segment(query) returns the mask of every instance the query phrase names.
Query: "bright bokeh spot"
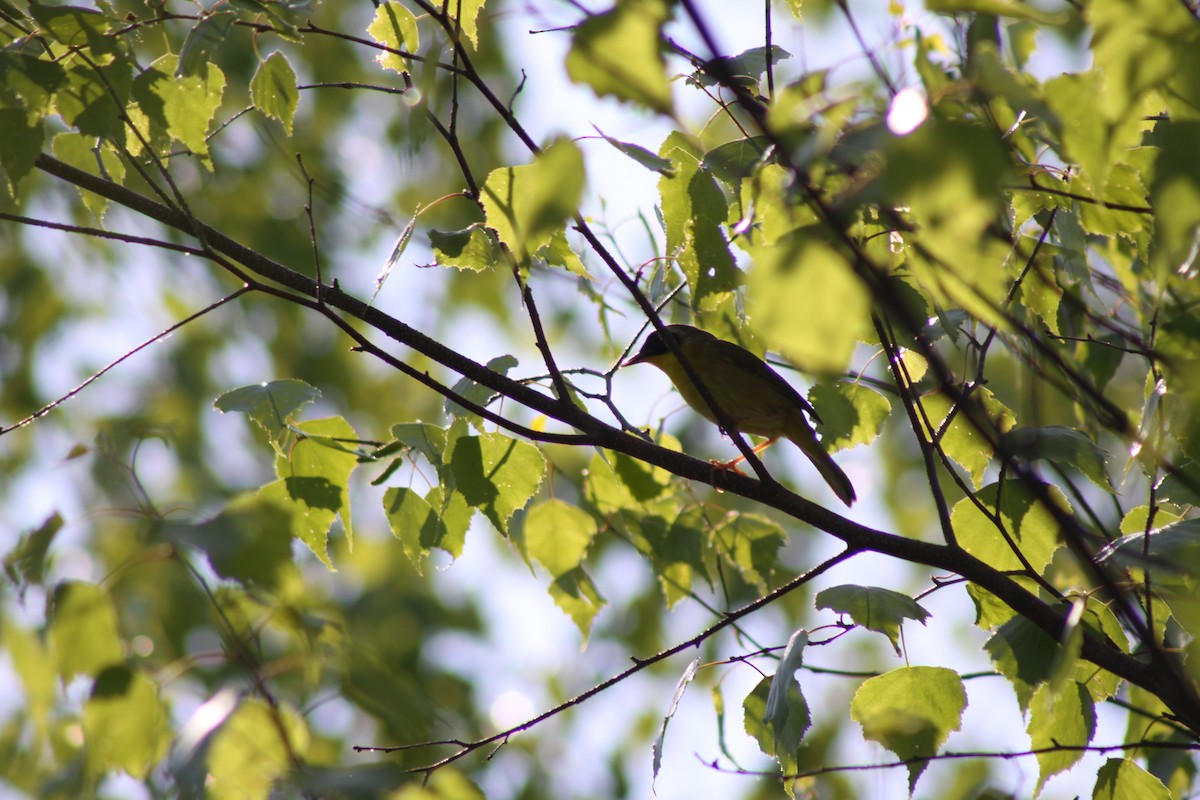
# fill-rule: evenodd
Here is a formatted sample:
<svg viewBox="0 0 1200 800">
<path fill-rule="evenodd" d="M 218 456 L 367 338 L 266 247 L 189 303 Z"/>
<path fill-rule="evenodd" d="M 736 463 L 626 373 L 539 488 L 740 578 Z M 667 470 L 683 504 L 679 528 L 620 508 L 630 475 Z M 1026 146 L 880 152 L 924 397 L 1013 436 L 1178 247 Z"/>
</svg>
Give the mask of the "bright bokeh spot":
<svg viewBox="0 0 1200 800">
<path fill-rule="evenodd" d="M 904 136 L 912 132 L 922 124 L 928 115 L 928 105 L 924 94 L 920 89 L 909 87 L 898 92 L 892 101 L 886 120 L 887 127 L 893 133 L 899 136 Z"/>
</svg>

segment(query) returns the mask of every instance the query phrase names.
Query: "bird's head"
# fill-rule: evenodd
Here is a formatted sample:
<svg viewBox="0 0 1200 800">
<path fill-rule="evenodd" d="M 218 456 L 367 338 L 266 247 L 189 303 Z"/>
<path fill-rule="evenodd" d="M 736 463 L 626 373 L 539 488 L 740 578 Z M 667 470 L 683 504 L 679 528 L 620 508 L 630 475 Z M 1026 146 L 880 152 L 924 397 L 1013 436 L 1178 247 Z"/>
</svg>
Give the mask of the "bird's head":
<svg viewBox="0 0 1200 800">
<path fill-rule="evenodd" d="M 644 363 L 659 365 L 666 359 L 673 358 L 673 353 L 665 337 L 670 337 L 676 348 L 683 351 L 691 344 L 704 339 L 712 338 L 710 334 L 692 326 L 680 324 L 665 325 L 664 331 L 652 330 L 646 339 L 638 353 L 624 362 L 622 366 Z"/>
</svg>

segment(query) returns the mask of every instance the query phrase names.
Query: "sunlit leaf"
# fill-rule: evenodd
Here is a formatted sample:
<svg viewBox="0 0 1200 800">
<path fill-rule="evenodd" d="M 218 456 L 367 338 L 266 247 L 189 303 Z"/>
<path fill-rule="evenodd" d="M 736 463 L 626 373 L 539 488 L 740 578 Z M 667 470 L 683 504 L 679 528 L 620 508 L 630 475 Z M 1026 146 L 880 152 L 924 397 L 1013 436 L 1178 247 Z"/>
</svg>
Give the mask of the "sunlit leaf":
<svg viewBox="0 0 1200 800">
<path fill-rule="evenodd" d="M 789 639 L 777 671 L 772 677 L 762 721 L 770 725 L 774 736 L 774 753 L 790 753 L 795 751 L 810 723 L 808 715 L 803 713 L 800 720 L 791 720 L 793 709 L 806 704 L 794 673 L 802 666 L 804 650 L 810 640 L 807 632 L 801 629 L 794 632 Z"/>
<path fill-rule="evenodd" d="M 994 515 L 998 515 L 998 524 L 980 510 L 971 499 L 960 500 L 953 508 L 951 520 L 960 545 L 968 552 L 996 569 L 1005 570 L 1020 570 L 1025 568 L 1021 558 L 1035 571 L 1040 572 L 1049 564 L 1054 552 L 1060 547 L 1059 526 L 1053 514 L 1039 501 L 1039 493 L 1022 481 L 1009 480 L 1001 484 L 992 484 L 976 492 L 976 499 Z M 1067 508 L 1066 499 L 1056 487 L 1050 487 L 1046 490 L 1063 508 Z"/>
<path fill-rule="evenodd" d="M 667 712 L 664 716 L 658 737 L 652 748 L 653 758 L 652 770 L 653 778 L 656 778 L 661 767 L 663 746 L 668 724 L 673 717 L 687 687 L 694 678 L 701 660 L 698 656 L 693 659 L 678 680 Z"/>
<path fill-rule="evenodd" d="M 176 69 L 181 78 L 199 74 L 211 63 L 210 59 L 215 50 L 224 42 L 227 35 L 237 19 L 237 14 L 222 10 L 202 16 L 189 32 L 180 51 Z"/>
<path fill-rule="evenodd" d="M 737 569 L 744 579 L 764 593 L 768 588 L 771 577 L 778 562 L 778 553 L 787 541 L 786 533 L 779 524 L 764 516 L 748 513 L 731 514 L 715 531 L 715 540 L 723 556 Z"/>
<path fill-rule="evenodd" d="M 277 50 L 269 56 L 259 67 L 251 81 L 251 95 L 255 106 L 266 115 L 280 121 L 290 136 L 293 130 L 293 121 L 299 97 L 296 76 L 287 58 Z"/>
<path fill-rule="evenodd" d="M 356 440 L 356 434 L 347 421 L 340 416 L 304 422 L 294 428 L 305 436 L 276 457 L 275 468 L 279 480 L 263 488 L 260 494 L 266 499 L 283 504 L 292 511 L 291 524 L 293 534 L 302 540 L 328 567 L 333 568 L 327 553 L 327 535 L 336 515 L 340 516 L 349 542 L 353 542 L 349 496 L 349 476 L 358 464 L 357 456 L 340 442 Z"/>
<path fill-rule="evenodd" d="M 22 534 L 13 548 L 4 556 L 3 563 L 5 573 L 9 580 L 22 591 L 29 586 L 42 584 L 47 566 L 47 555 L 50 545 L 63 526 L 63 519 L 56 511 L 35 529 Z"/>
<path fill-rule="evenodd" d="M 736 82 L 751 87 L 756 86 L 766 72 L 768 65 L 768 58 L 771 65 L 790 58 L 791 54 L 777 45 L 772 45 L 769 49 L 761 46 L 751 48 L 734 56 L 721 57 L 714 62 L 709 62 L 704 70 L 698 70 L 692 77 L 703 86 L 716 86 L 724 73 Z"/>
<path fill-rule="evenodd" d="M 579 630 L 586 645 L 592 623 L 602 607 L 606 602 L 588 574 L 580 567 L 557 576 L 549 587 L 549 592 L 556 605 L 570 617 Z"/>
<path fill-rule="evenodd" d="M 671 132 L 660 148 L 659 156 L 672 162 L 674 169 L 673 177 L 662 176 L 658 184 L 667 242 L 667 254 L 675 258 L 689 285 L 693 307 L 700 309 L 713 308 L 737 287 L 740 279 L 722 227 L 729 213 L 726 198 L 712 174 L 700 166 L 702 153 L 695 143 L 679 132 Z"/>
<path fill-rule="evenodd" d="M 497 433 L 463 437 L 456 442 L 450 454 L 449 463 L 456 479 L 459 492 L 469 505 L 479 509 L 502 534 L 506 532 L 509 519 L 514 511 L 525 506 L 540 486 L 546 470 L 546 459 L 536 447 Z"/>
<path fill-rule="evenodd" d="M 775 682 L 775 677 L 762 678 L 743 702 L 743 723 L 745 732 L 754 739 L 763 753 L 775 758 L 783 775 L 793 774 L 797 771 L 798 761 L 796 750 L 786 751 L 776 750 L 776 743 L 800 742 L 811 725 L 811 711 L 799 685 L 791 675 L 783 676 L 778 672 L 781 681 L 786 680 L 786 726 L 778 737 L 773 725 L 767 721 L 766 709 L 769 695 Z M 781 710 L 775 718 L 784 716 Z"/>
<path fill-rule="evenodd" d="M 1106 760 L 1097 773 L 1097 778 L 1092 795 L 1093 800 L 1125 800 L 1129 798 L 1137 798 L 1141 800 L 1168 800 L 1173 796 L 1160 780 L 1129 758 L 1121 759 L 1114 758 Z"/>
<path fill-rule="evenodd" d="M 800 232 L 782 238 L 773 245 L 751 249 L 754 264 L 749 280 L 748 304 L 755 322 L 754 329 L 770 345 L 806 371 L 838 374 L 845 370 L 856 344 L 868 334 L 870 299 L 866 288 L 849 266 L 833 249 L 818 239 Z"/>
<path fill-rule="evenodd" d="M 449 231 L 429 230 L 430 245 L 433 250 L 437 264 L 475 271 L 488 270 L 496 265 L 500 257 L 498 246 L 493 233 L 480 223 L 474 223 L 465 229 L 458 231 Z"/>
<path fill-rule="evenodd" d="M 945 394 L 926 395 L 921 401 L 929 420 L 933 424 L 932 439 L 945 450 L 946 454 L 969 472 L 976 487 L 981 487 L 985 472 L 995 456 L 993 437 L 1008 431 L 1016 424 L 1015 415 L 986 388 L 975 388 L 963 403 L 975 403 L 972 413 L 965 412 L 965 405 L 954 405 Z"/>
<path fill-rule="evenodd" d="M 507 245 L 524 261 L 550 242 L 554 233 L 563 228 L 565 221 L 577 212 L 583 189 L 585 178 L 582 154 L 574 143 L 560 139 L 548 146 L 529 165 L 496 169 L 489 174 L 481 190 L 480 200 L 486 216 L 488 226 L 495 230 L 501 242 Z"/>
<path fill-rule="evenodd" d="M 56 586 L 49 612 L 49 649 L 56 663 L 58 676 L 68 680 L 79 674 L 98 675 L 106 668 L 120 664 L 124 661 L 116 610 L 108 593 L 97 585 L 69 580 Z"/>
<path fill-rule="evenodd" d="M 217 397 L 213 404 L 214 408 L 224 413 L 239 412 L 247 414 L 249 418 L 265 430 L 276 441 L 282 440 L 287 434 L 287 427 L 297 411 L 321 396 L 319 391 L 301 380 L 287 379 L 242 387 L 228 391 Z"/>
<path fill-rule="evenodd" d="M 242 701 L 216 733 L 209 748 L 207 764 L 209 773 L 206 788 L 209 796 L 221 800 L 252 797 L 266 797 L 276 780 L 292 769 L 295 759 L 304 755 L 308 748 L 309 732 L 302 718 L 291 708 L 279 705 L 273 707 L 258 698 L 250 698 Z"/>
<path fill-rule="evenodd" d="M 590 515 L 576 507 L 557 499 L 551 499 L 530 507 L 524 523 L 524 539 L 529 555 L 536 560 L 555 578 L 581 565 L 589 547 L 597 532 L 596 522 Z"/>
<path fill-rule="evenodd" d="M 367 29 L 367 33 L 378 43 L 393 50 L 409 53 L 417 53 L 419 46 L 419 33 L 416 18 L 410 10 L 401 3 L 392 1 L 377 6 L 373 20 Z M 375 58 L 382 67 L 401 73 L 407 73 L 410 61 L 395 53 L 382 52 Z"/>
<path fill-rule="evenodd" d="M 292 564 L 291 537 L 292 514 L 296 512 L 293 504 L 278 505 L 257 494 L 248 493 L 236 497 L 213 519 L 194 525 L 170 522 L 164 528 L 164 536 L 169 540 L 194 547 L 205 553 L 214 571 L 223 578 L 268 588 L 277 586 L 288 566 Z"/>
<path fill-rule="evenodd" d="M 107 668 L 96 679 L 90 695 L 83 708 L 83 730 L 89 771 L 94 775 L 102 775 L 111 770 L 121 770 L 140 780 L 166 755 L 170 744 L 169 710 L 160 696 L 158 686 L 142 671 L 120 666 Z"/>
<path fill-rule="evenodd" d="M 902 760 L 935 755 L 951 732 L 959 729 L 967 702 L 962 680 L 953 670 L 937 667 L 905 667 L 868 679 L 857 690 L 851 703 L 851 717 L 862 726 L 864 737 L 885 747 Z M 909 785 L 911 790 L 929 762 L 919 761 L 909 764 Z"/>
<path fill-rule="evenodd" d="M 872 444 L 880 434 L 891 411 L 891 404 L 882 394 L 860 383 L 829 382 L 824 381 L 816 383 L 809 394 L 809 399 L 818 410 L 821 420 L 816 427 L 826 449 L 832 452 L 862 444 Z"/>
<path fill-rule="evenodd" d="M 667 5 L 659 0 L 627 0 L 618 3 L 609 11 L 589 16 L 575 28 L 566 62 L 567 73 L 573 81 L 589 85 L 597 94 L 634 102 L 655 111 L 670 114 L 672 109 L 670 86 L 665 70 L 661 29 L 668 16 Z"/>
<path fill-rule="evenodd" d="M 1001 447 L 1016 457 L 1029 461 L 1043 459 L 1059 466 L 1069 466 L 1077 469 L 1096 485 L 1108 492 L 1113 492 L 1107 472 L 1108 453 L 1100 448 L 1083 432 L 1061 426 L 1045 426 L 1041 427 L 1019 427 L 1011 429 L 1001 437 Z"/>
<path fill-rule="evenodd" d="M 1092 697 L 1082 685 L 1072 682 L 1057 692 L 1051 690 L 1050 684 L 1043 684 L 1035 693 L 1030 704 L 1030 718 L 1028 726 L 1032 749 L 1052 748 L 1060 746 L 1077 748 L 1089 744 L 1095 732 L 1096 718 Z M 1071 767 L 1083 757 L 1084 753 L 1077 749 L 1063 749 L 1037 754 L 1040 772 L 1036 792 L 1040 794 L 1042 787 L 1050 777 Z"/>
<path fill-rule="evenodd" d="M 901 624 L 908 618 L 923 623 L 931 616 L 922 606 L 910 597 L 894 591 L 877 587 L 850 585 L 842 585 L 823 590 L 816 595 L 815 604 L 816 609 L 827 609 L 850 616 L 854 623 L 887 636 L 898 656 L 901 652 L 899 641 Z"/>
</svg>

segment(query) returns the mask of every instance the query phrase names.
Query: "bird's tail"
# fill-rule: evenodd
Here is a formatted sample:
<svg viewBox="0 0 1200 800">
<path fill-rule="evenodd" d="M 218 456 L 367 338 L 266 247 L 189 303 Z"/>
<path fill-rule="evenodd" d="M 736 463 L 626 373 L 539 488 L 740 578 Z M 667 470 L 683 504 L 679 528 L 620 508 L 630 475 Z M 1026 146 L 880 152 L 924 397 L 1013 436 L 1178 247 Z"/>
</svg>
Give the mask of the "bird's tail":
<svg viewBox="0 0 1200 800">
<path fill-rule="evenodd" d="M 805 425 L 803 430 L 791 431 L 788 435 L 789 440 L 796 444 L 809 459 L 838 498 L 849 507 L 857 499 L 855 491 L 848 477 L 832 458 L 816 438 L 815 433 Z"/>
</svg>

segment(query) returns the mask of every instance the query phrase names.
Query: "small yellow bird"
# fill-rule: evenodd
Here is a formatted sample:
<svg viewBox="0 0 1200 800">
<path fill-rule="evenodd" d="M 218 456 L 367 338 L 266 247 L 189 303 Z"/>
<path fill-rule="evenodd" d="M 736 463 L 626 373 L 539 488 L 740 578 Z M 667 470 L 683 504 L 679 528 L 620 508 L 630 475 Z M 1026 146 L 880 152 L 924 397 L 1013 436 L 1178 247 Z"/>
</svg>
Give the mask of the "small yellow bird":
<svg viewBox="0 0 1200 800">
<path fill-rule="evenodd" d="M 754 451 L 760 452 L 779 438 L 785 437 L 797 445 L 813 464 L 836 495 L 849 507 L 856 499 L 854 488 L 848 478 L 822 446 L 804 414 L 820 421 L 812 405 L 769 365 L 748 350 L 689 325 L 674 324 L 665 326 L 665 333 L 704 383 L 710 395 L 739 432 L 769 438 Z M 711 422 L 718 423 L 717 418 L 659 332 L 652 330 L 639 352 L 621 366 L 647 363 L 659 368 L 667 375 L 689 406 Z"/>
</svg>

